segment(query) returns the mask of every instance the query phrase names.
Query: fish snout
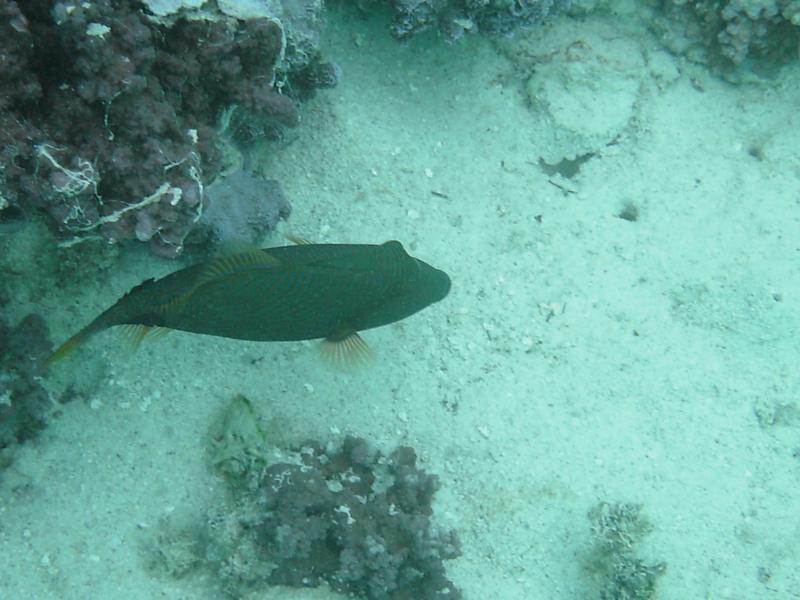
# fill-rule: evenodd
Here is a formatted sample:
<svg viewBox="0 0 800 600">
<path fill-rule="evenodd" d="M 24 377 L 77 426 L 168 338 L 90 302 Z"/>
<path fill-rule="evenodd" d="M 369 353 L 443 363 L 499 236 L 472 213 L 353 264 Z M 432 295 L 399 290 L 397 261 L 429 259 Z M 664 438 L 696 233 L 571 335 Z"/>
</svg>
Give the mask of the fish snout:
<svg viewBox="0 0 800 600">
<path fill-rule="evenodd" d="M 432 266 L 418 259 L 414 259 L 417 263 L 424 282 L 423 287 L 430 295 L 430 303 L 438 302 L 443 299 L 448 295 L 451 288 L 451 280 L 447 273 Z"/>
<path fill-rule="evenodd" d="M 437 270 L 437 274 L 439 283 L 439 300 L 443 299 L 449 294 L 451 287 L 451 278 L 443 271 Z"/>
</svg>

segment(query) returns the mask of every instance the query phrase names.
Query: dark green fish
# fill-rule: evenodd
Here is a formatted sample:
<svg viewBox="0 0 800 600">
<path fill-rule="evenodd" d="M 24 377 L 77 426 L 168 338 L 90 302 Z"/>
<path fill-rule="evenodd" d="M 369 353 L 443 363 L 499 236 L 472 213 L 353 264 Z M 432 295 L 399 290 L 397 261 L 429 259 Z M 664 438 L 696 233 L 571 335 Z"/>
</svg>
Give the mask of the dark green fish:
<svg viewBox="0 0 800 600">
<path fill-rule="evenodd" d="M 150 279 L 137 286 L 54 352 L 48 362 L 58 361 L 95 333 L 117 325 L 130 326 L 137 345 L 147 334 L 176 330 L 253 341 L 291 341 L 324 338 L 328 356 L 335 362 L 346 362 L 365 357 L 369 350 L 356 332 L 385 325 L 403 319 L 444 298 L 450 290 L 450 280 L 447 274 L 407 254 L 400 242 L 390 241 L 380 245 L 344 244 L 308 244 L 264 249 L 254 248 L 221 256 L 210 261 L 182 269 L 157 280 Z"/>
</svg>

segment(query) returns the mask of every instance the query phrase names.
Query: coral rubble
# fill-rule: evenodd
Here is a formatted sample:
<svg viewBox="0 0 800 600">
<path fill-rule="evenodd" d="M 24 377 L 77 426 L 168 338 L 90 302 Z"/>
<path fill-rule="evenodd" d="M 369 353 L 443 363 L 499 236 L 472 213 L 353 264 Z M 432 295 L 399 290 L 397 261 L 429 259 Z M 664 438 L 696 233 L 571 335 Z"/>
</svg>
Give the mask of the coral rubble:
<svg viewBox="0 0 800 600">
<path fill-rule="evenodd" d="M 636 549 L 639 543 L 651 530 L 650 524 L 641 513 L 641 505 L 620 503 L 611 504 L 602 501 L 591 509 L 589 513 L 594 541 L 588 564 L 589 570 L 594 576 L 601 600 L 653 600 L 656 596 L 656 586 L 658 579 L 666 570 L 666 564 L 662 562 L 650 564 L 636 556 Z"/>
<path fill-rule="evenodd" d="M 431 28 L 436 28 L 446 40 L 451 41 L 457 39 L 466 33 L 479 32 L 494 34 L 508 34 L 518 27 L 541 21 L 553 10 L 568 5 L 568 0 L 390 0 L 393 15 L 392 34 L 399 39 L 407 39 L 419 32 Z"/>
</svg>

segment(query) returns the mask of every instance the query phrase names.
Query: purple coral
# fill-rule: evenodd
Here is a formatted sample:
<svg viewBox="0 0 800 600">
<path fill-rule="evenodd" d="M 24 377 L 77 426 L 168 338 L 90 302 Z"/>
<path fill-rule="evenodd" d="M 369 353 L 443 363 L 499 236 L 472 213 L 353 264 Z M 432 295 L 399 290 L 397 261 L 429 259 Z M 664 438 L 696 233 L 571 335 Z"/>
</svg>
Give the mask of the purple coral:
<svg viewBox="0 0 800 600">
<path fill-rule="evenodd" d="M 490 2 L 483 0 L 389 0 L 394 16 L 391 28 L 393 35 L 399 39 L 404 40 L 425 29 L 436 27 L 447 41 L 451 41 L 457 39 L 467 32 L 482 32 L 492 34 L 510 34 L 515 28 L 538 22 L 546 18 L 552 10 L 568 6 L 570 0 L 497 0 Z"/>
<path fill-rule="evenodd" d="M 447 578 L 444 561 L 460 556 L 460 543 L 456 532 L 436 528 L 432 522 L 432 501 L 439 484 L 438 477 L 427 473 L 416 464 L 416 452 L 411 447 L 402 447 L 387 455 L 376 452 L 364 439 L 348 436 L 339 448 L 326 448 L 317 441 L 306 441 L 295 460 L 284 463 L 276 462 L 253 473 L 244 473 L 243 481 L 256 481 L 255 487 L 239 486 L 238 505 L 256 507 L 245 515 L 231 515 L 229 520 L 246 519 L 241 538 L 221 538 L 219 533 L 211 531 L 205 552 L 220 574 L 230 573 L 228 565 L 238 557 L 246 557 L 246 567 L 225 584 L 240 596 L 249 584 L 267 584 L 294 587 L 315 587 L 325 582 L 333 589 L 347 596 L 376 600 L 459 600 L 462 596 L 460 590 Z"/>
<path fill-rule="evenodd" d="M 209 207 L 203 214 L 196 231 L 198 237 L 202 237 L 204 241 L 210 237 L 215 243 L 242 241 L 256 243 L 269 231 L 274 230 L 279 220 L 288 218 L 291 212 L 291 206 L 278 181 L 258 178 L 244 171 L 237 171 L 219 180 L 208 188 Z"/>
<path fill-rule="evenodd" d="M 215 142 L 218 116 L 225 107 L 236 104 L 273 119 L 281 128 L 298 123 L 296 104 L 273 88 L 274 67 L 283 49 L 281 25 L 271 19 L 200 21 L 180 20 L 168 28 L 152 22 L 135 1 L 30 0 L 23 3 L 0 0 L 0 193 L 12 206 L 33 206 L 47 212 L 60 235 L 79 240 L 93 235 L 117 242 L 132 240 L 146 241 L 157 254 L 175 256 L 206 206 L 205 186 L 219 174 L 223 163 Z"/>
<path fill-rule="evenodd" d="M 665 42 L 674 44 L 679 51 L 686 51 L 684 38 L 691 39 L 693 43 L 687 48 L 693 59 L 699 59 L 718 67 L 722 73 L 737 80 L 737 71 L 749 70 L 761 75 L 772 77 L 778 68 L 797 57 L 797 47 L 800 36 L 800 3 L 795 0 L 775 0 L 771 2 L 748 2 L 744 0 L 730 0 L 723 2 L 712 0 L 697 0 L 693 2 L 673 0 L 662 3 L 665 14 L 654 17 L 666 21 L 676 31 L 674 43 L 665 35 Z"/>
</svg>

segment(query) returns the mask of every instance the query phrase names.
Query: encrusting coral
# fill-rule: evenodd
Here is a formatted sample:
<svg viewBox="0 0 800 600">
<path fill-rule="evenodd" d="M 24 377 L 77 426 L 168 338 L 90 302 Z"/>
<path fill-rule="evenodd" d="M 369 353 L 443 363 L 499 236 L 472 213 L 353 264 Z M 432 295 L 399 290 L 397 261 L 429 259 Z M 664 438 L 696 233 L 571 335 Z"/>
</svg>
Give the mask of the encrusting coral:
<svg viewBox="0 0 800 600">
<path fill-rule="evenodd" d="M 269 132 L 296 125 L 299 119 L 295 101 L 275 86 L 276 66 L 285 51 L 285 35 L 279 20 L 268 18 L 239 19 L 222 15 L 210 21 L 179 18 L 166 25 L 153 18 L 135 1 L 30 0 L 25 2 L 0 0 L 0 194 L 7 205 L 44 210 L 66 244 L 95 236 L 113 242 L 137 239 L 149 243 L 155 253 L 172 257 L 181 251 L 184 239 L 205 210 L 205 188 L 223 169 L 223 159 L 216 143 L 220 114 L 235 105 L 271 125 Z"/>
</svg>

